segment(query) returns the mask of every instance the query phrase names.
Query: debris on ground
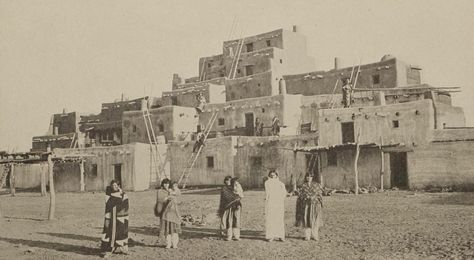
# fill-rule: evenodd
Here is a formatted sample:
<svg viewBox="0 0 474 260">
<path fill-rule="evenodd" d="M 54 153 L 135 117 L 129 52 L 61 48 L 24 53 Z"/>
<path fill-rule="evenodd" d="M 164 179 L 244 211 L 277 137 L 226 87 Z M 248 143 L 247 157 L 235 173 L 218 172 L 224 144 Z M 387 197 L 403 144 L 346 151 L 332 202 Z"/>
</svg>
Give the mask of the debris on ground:
<svg viewBox="0 0 474 260">
<path fill-rule="evenodd" d="M 192 225 L 203 226 L 207 223 L 206 220 L 206 215 L 202 214 L 199 218 L 199 216 L 194 216 L 190 214 L 185 214 L 187 215 L 182 215 L 181 218 L 182 226 L 188 226 Z"/>
</svg>

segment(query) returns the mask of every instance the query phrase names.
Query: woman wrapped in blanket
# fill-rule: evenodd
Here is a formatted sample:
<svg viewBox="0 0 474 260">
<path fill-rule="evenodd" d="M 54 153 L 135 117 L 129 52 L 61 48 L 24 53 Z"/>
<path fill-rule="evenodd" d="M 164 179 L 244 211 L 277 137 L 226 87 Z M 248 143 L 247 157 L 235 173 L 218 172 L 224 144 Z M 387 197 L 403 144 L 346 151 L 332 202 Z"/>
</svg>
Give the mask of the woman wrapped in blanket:
<svg viewBox="0 0 474 260">
<path fill-rule="evenodd" d="M 241 190 L 240 184 L 238 184 L 237 178 L 233 178 L 230 176 L 226 176 L 224 179 L 224 185 L 221 191 L 220 199 L 220 203 L 218 211 L 218 215 L 221 220 L 221 230 L 226 230 L 227 232 L 225 240 L 228 241 L 234 239 L 238 241 L 240 240 L 240 229 L 241 207 L 242 209 L 241 200 L 241 196 L 243 196 L 243 192 Z M 233 189 L 235 187 L 240 187 L 238 191 Z"/>
<path fill-rule="evenodd" d="M 323 204 L 322 201 L 322 189 L 319 183 L 313 182 L 313 175 L 307 174 L 305 178 L 305 182 L 297 189 L 296 194 L 298 196 L 296 206 L 296 221 L 295 226 L 304 228 L 305 236 L 305 240 L 309 240 L 312 238 L 315 240 L 319 240 L 319 228 L 323 226 L 322 211 Z"/>
<path fill-rule="evenodd" d="M 128 254 L 128 230 L 129 218 L 128 214 L 129 204 L 128 196 L 121 190 L 118 184 L 115 180 L 112 180 L 110 184 L 106 189 L 105 219 L 104 224 L 101 241 L 101 251 L 103 257 L 108 257 L 114 252 L 120 252 L 124 254 Z"/>
<path fill-rule="evenodd" d="M 158 216 L 160 219 L 160 236 L 164 236 L 166 239 L 166 249 L 173 248 L 177 248 L 179 240 L 179 233 L 181 233 L 181 220 L 178 207 L 178 197 L 180 193 L 176 186 L 172 190 L 170 187 L 172 184 L 169 179 L 163 179 L 161 183 L 161 187 L 157 193 L 157 201 L 156 205 Z"/>
</svg>

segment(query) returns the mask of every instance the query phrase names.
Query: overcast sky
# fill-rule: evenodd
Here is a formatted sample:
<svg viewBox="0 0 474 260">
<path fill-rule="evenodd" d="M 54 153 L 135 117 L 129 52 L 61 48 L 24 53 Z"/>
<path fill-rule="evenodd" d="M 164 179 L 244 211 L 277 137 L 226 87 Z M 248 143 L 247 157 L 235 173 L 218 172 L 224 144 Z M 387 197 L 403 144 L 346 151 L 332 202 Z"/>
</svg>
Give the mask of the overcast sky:
<svg viewBox="0 0 474 260">
<path fill-rule="evenodd" d="M 455 95 L 455 104 L 464 107 L 469 126 L 474 124 L 474 106 L 471 101 L 474 96 L 473 72 L 474 68 L 474 1 L 419 1 L 371 1 L 367 0 L 349 1 L 295 1 L 246 1 L 201 0 L 197 1 L 128 1 L 112 0 L 108 1 L 88 0 L 75 1 L 59 0 L 30 1 L 20 0 L 0 0 L 0 150 L 29 151 L 32 136 L 45 134 L 49 125 L 50 116 L 63 110 L 95 113 L 99 113 L 101 103 L 115 101 L 123 94 L 131 99 L 147 95 L 160 96 L 162 91 L 170 90 L 173 72 L 189 78 L 198 75 L 198 57 L 221 53 L 223 40 L 261 33 L 280 28 L 290 29 L 295 23 L 307 37 L 309 55 L 316 58 L 316 70 L 332 68 L 334 56 L 340 57 L 342 65 L 348 66 L 359 63 L 359 57 L 364 64 L 377 61 L 385 54 L 391 54 L 409 63 L 422 67 L 422 81 L 437 86 L 461 86 L 463 93 Z M 231 27 L 235 18 L 238 27 L 231 36 Z"/>
</svg>

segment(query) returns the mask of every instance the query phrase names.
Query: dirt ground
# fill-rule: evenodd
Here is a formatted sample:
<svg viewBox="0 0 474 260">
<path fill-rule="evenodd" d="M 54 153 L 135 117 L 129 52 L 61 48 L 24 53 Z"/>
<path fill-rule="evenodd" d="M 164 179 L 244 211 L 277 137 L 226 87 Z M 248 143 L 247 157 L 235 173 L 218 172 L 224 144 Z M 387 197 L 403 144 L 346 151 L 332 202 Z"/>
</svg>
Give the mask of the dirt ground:
<svg viewBox="0 0 474 260">
<path fill-rule="evenodd" d="M 114 255 L 113 259 L 277 259 L 285 258 L 300 259 L 474 259 L 474 193 L 417 193 L 405 191 L 393 191 L 355 196 L 340 194 L 324 198 L 324 226 L 321 231 L 321 241 L 303 241 L 301 230 L 292 227 L 296 197 L 286 198 L 287 242 L 264 242 L 264 191 L 247 191 L 243 200 L 242 241 L 224 241 L 218 236 L 219 226 L 215 214 L 219 199 L 218 191 L 196 194 L 183 194 L 180 205 L 181 214 L 191 214 L 195 216 L 207 215 L 207 224 L 203 226 L 193 226 L 183 227 L 179 248 L 166 250 L 157 237 L 157 221 L 152 212 L 155 196 L 155 191 L 129 193 L 130 203 L 130 256 Z M 0 220 L 0 259 L 99 259 L 99 239 L 103 223 L 104 197 L 103 193 L 57 193 L 57 220 L 47 221 L 49 198 L 35 193 L 17 193 L 16 198 L 5 195 L 0 196 L 1 207 L 4 218 Z"/>
</svg>

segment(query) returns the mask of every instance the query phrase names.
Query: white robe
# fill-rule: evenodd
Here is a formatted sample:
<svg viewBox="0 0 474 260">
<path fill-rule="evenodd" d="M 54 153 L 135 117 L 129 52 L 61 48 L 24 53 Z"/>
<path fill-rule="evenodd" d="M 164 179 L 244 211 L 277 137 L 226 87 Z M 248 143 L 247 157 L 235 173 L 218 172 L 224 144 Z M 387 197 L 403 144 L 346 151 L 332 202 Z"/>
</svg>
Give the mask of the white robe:
<svg viewBox="0 0 474 260">
<path fill-rule="evenodd" d="M 284 203 L 287 192 L 284 184 L 280 180 L 276 179 L 268 179 L 265 183 L 266 198 L 265 205 L 265 223 L 266 239 L 279 238 L 285 238 L 284 208 Z"/>
</svg>

